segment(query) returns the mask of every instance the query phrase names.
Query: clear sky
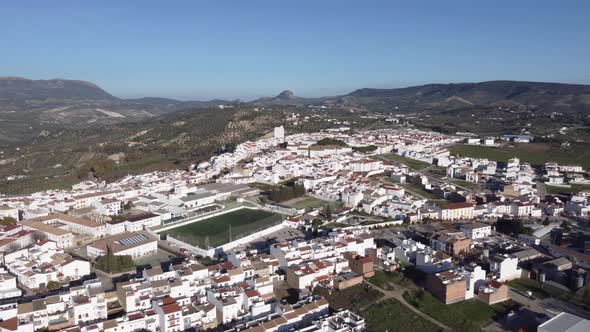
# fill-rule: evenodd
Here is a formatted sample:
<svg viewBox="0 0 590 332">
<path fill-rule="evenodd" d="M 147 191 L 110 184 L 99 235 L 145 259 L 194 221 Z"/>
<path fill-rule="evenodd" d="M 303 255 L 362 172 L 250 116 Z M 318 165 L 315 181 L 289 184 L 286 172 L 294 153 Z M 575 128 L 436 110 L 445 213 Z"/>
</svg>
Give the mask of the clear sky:
<svg viewBox="0 0 590 332">
<path fill-rule="evenodd" d="M 505 1 L 398 1 L 258 0 L 162 1 L 19 1 L 3 1 L 0 7 L 0 76 L 21 76 L 34 79 L 63 78 L 92 81 L 118 97 L 158 96 L 184 99 L 233 98 L 249 98 L 274 95 L 286 88 L 301 96 L 335 95 L 363 87 L 397 87 L 435 82 L 466 82 L 504 79 L 582 83 L 590 83 L 590 1 L 509 0 Z"/>
</svg>

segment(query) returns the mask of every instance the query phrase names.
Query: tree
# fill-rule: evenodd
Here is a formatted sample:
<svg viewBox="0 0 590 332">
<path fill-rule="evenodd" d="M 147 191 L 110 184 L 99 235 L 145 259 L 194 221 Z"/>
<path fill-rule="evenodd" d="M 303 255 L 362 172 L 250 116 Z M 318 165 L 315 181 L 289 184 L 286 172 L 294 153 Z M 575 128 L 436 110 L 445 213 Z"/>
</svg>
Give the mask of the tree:
<svg viewBox="0 0 590 332">
<path fill-rule="evenodd" d="M 5 217 L 0 219 L 0 225 L 5 226 L 11 225 L 15 225 L 17 222 L 17 220 L 15 218 L 11 217 Z"/>
<path fill-rule="evenodd" d="M 316 143 L 315 145 L 322 146 L 328 145 L 347 146 L 347 145 L 344 141 L 336 139 L 330 138 L 324 138 Z"/>
<path fill-rule="evenodd" d="M 325 208 L 325 215 L 326 219 L 330 221 L 332 218 L 332 213 L 331 206 L 328 204 Z"/>
<path fill-rule="evenodd" d="M 58 289 L 61 288 L 61 284 L 59 282 L 53 281 L 49 281 L 46 286 L 48 290 L 53 291 Z"/>
<path fill-rule="evenodd" d="M 533 230 L 529 227 L 524 226 L 523 222 L 519 219 L 499 218 L 496 223 L 495 227 L 497 231 L 509 235 L 514 236 L 518 236 L 519 234 L 530 235 L 533 233 Z"/>
<path fill-rule="evenodd" d="M 323 223 L 322 219 L 316 218 L 314 220 L 313 218 L 312 225 L 314 237 L 318 237 L 317 236 L 319 233 L 319 225 L 320 227 Z"/>
<path fill-rule="evenodd" d="M 407 225 L 411 224 L 411 221 L 409 216 L 405 216 L 403 220 L 403 224 Z"/>
<path fill-rule="evenodd" d="M 130 270 L 135 267 L 135 263 L 130 255 L 114 255 L 109 245 L 107 247 L 107 254 L 99 257 L 96 261 L 96 267 L 99 269 L 108 273 L 117 273 Z"/>
<path fill-rule="evenodd" d="M 285 186 L 276 186 L 272 188 L 269 192 L 269 197 L 272 201 L 277 202 L 281 202 L 289 200 L 295 198 L 303 196 L 305 193 L 305 188 L 301 185 L 296 184 L 291 187 Z"/>
<path fill-rule="evenodd" d="M 47 236 L 46 234 L 39 231 L 34 231 L 31 236 L 34 242 L 38 242 L 47 240 Z"/>
<path fill-rule="evenodd" d="M 12 253 L 18 251 L 20 249 L 20 245 L 18 243 L 14 242 L 10 244 L 9 244 L 6 250 L 6 253 Z"/>
<path fill-rule="evenodd" d="M 206 256 L 201 259 L 200 258 L 200 263 L 205 264 L 203 265 L 208 265 L 212 263 L 213 261 L 211 257 L 210 256 Z"/>
<path fill-rule="evenodd" d="M 571 229 L 571 223 L 568 221 L 566 220 L 561 223 L 560 227 L 567 231 L 570 231 Z"/>
<path fill-rule="evenodd" d="M 378 147 L 374 145 L 369 145 L 367 146 L 353 147 L 353 151 L 361 152 L 362 153 L 369 153 L 374 151 L 377 150 Z"/>
<path fill-rule="evenodd" d="M 108 159 L 92 159 L 87 162 L 81 167 L 78 170 L 78 177 L 81 179 L 86 177 L 89 175 L 93 175 L 97 177 L 102 177 L 111 172 L 115 166 L 115 161 Z"/>
</svg>

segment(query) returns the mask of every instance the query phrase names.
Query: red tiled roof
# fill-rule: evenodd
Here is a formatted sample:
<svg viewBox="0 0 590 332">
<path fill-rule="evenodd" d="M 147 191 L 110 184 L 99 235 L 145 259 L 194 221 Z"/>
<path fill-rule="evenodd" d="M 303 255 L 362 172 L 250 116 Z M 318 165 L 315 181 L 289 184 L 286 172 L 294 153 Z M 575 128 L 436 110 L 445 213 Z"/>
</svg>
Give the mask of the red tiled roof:
<svg viewBox="0 0 590 332">
<path fill-rule="evenodd" d="M 182 310 L 180 306 L 178 304 L 174 303 L 172 304 L 166 305 L 161 307 L 162 310 L 165 315 L 181 311 Z"/>
<path fill-rule="evenodd" d="M 452 203 L 447 205 L 442 208 L 444 209 L 457 209 L 473 207 L 474 206 L 472 203 L 466 202 L 463 202 L 459 203 Z"/>
</svg>

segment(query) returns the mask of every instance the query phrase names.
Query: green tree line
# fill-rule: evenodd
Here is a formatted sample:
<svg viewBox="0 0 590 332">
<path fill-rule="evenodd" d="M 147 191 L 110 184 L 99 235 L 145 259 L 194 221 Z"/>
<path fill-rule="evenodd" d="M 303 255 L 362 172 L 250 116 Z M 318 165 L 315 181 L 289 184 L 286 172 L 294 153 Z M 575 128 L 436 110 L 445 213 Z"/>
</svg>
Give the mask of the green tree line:
<svg viewBox="0 0 590 332">
<path fill-rule="evenodd" d="M 291 187 L 283 186 L 279 186 L 269 191 L 269 197 L 272 201 L 277 202 L 281 202 L 289 200 L 295 198 L 303 196 L 305 193 L 305 188 L 301 185 L 295 185 Z"/>
</svg>

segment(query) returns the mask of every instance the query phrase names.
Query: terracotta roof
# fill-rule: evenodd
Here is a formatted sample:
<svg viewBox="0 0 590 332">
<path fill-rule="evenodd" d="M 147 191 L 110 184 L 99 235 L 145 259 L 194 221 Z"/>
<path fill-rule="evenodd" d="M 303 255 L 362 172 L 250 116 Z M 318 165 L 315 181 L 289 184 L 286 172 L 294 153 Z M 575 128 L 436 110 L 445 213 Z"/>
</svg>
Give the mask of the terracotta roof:
<svg viewBox="0 0 590 332">
<path fill-rule="evenodd" d="M 3 330 L 13 331 L 17 331 L 18 329 L 18 325 L 17 318 L 16 316 L 14 317 L 0 322 L 0 330 L 5 331 Z"/>
<path fill-rule="evenodd" d="M 447 205 L 442 208 L 444 209 L 457 209 L 473 207 L 474 206 L 472 203 L 466 202 L 463 202 L 459 203 L 452 203 Z"/>
<path fill-rule="evenodd" d="M 181 311 L 182 310 L 180 306 L 178 304 L 174 303 L 172 304 L 166 305 L 161 307 L 162 310 L 165 315 Z"/>
</svg>

